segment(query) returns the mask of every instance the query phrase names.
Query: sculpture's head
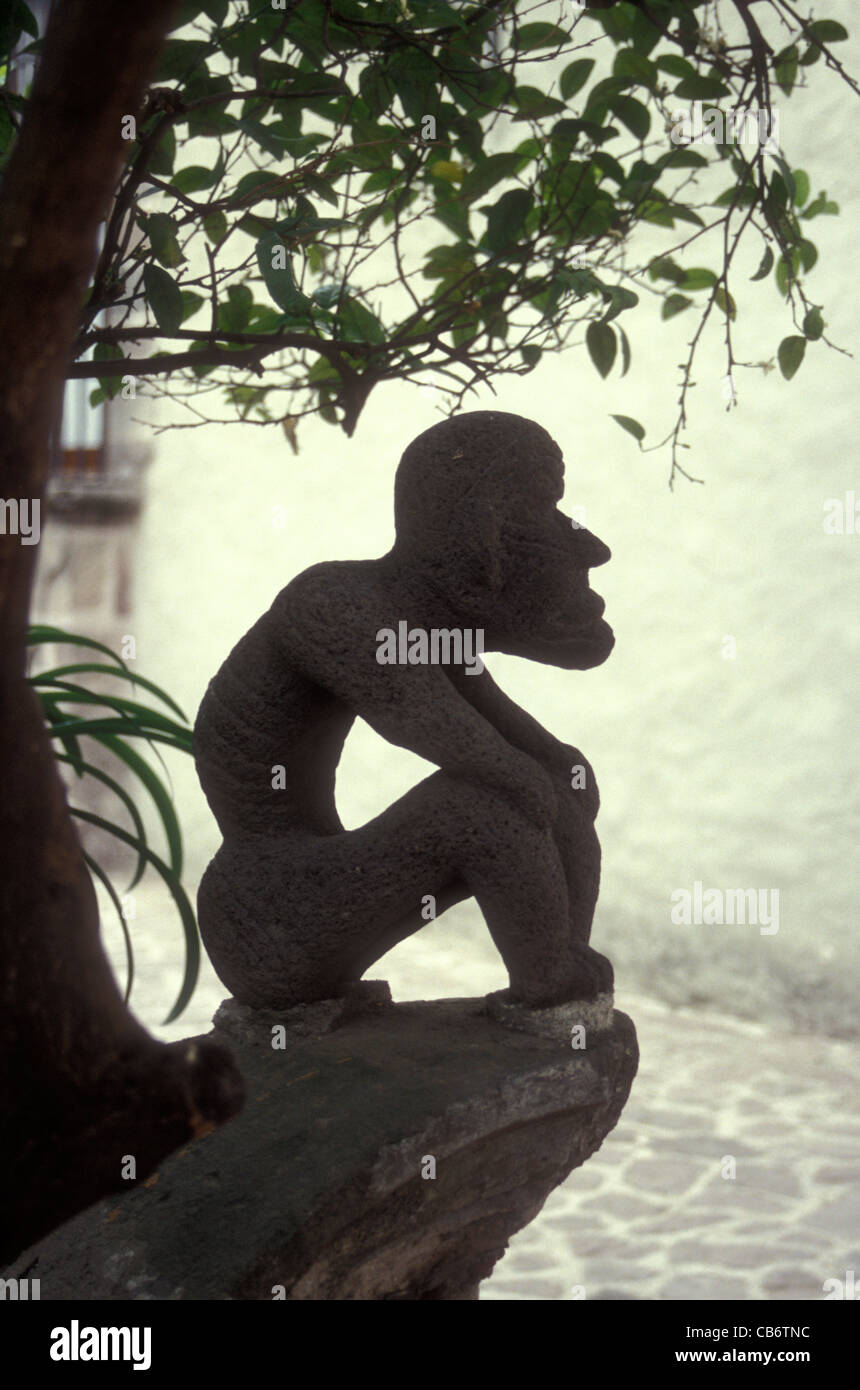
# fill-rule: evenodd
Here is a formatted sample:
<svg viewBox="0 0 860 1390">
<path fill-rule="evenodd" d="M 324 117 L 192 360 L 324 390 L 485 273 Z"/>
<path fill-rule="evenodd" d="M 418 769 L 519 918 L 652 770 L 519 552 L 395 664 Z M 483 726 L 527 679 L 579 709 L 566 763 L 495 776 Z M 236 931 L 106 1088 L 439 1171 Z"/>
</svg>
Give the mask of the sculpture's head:
<svg viewBox="0 0 860 1390">
<path fill-rule="evenodd" d="M 574 524 L 556 508 L 563 493 L 564 466 L 560 448 L 542 427 L 517 415 L 493 411 L 477 411 L 454 416 L 421 433 L 407 448 L 398 467 L 395 484 L 396 555 L 427 582 L 428 591 L 443 599 L 462 625 L 484 628 L 484 650 L 498 650 L 566 668 L 584 669 L 603 663 L 615 645 L 612 630 L 602 618 L 604 602 L 589 586 L 588 570 L 610 559 L 610 550 L 591 532 Z"/>
</svg>

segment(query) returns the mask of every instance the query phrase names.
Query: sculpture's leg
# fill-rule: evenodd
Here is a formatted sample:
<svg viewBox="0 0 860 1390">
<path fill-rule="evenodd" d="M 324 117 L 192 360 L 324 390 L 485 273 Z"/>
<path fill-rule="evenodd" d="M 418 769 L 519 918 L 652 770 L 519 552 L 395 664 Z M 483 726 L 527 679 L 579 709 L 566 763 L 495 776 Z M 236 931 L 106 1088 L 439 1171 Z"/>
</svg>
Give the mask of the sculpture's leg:
<svg viewBox="0 0 860 1390">
<path fill-rule="evenodd" d="M 588 944 L 598 895 L 600 878 L 601 852 L 593 817 L 580 799 L 577 790 L 571 788 L 568 776 L 555 776 L 559 806 L 559 811 L 553 827 L 553 835 L 562 860 L 568 889 L 570 927 L 574 939 Z"/>
<path fill-rule="evenodd" d="M 330 836 L 238 837 L 223 846 L 205 874 L 199 896 L 200 931 L 218 975 L 240 1001 L 263 1007 L 285 1007 L 338 993 L 395 944 L 425 924 L 421 902 L 431 894 L 438 914 L 460 899 L 475 895 L 509 972 L 513 996 L 529 1004 L 548 1004 L 575 997 L 589 998 L 611 986 L 611 967 L 572 929 L 568 877 L 575 872 L 570 846 L 566 840 L 566 866 L 551 830 L 539 829 L 500 795 L 436 772 L 362 828 Z M 579 922 L 588 895 L 575 907 Z"/>
</svg>

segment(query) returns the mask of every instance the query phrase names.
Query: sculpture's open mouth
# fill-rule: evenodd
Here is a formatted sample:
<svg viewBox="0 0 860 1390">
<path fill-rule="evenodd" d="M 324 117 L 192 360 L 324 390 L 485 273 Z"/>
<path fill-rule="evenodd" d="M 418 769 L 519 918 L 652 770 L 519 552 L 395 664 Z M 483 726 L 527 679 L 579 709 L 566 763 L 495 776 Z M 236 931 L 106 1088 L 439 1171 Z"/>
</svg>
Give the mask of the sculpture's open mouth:
<svg viewBox="0 0 860 1390">
<path fill-rule="evenodd" d="M 601 617 L 597 617 L 580 626 L 575 627 L 569 631 L 569 637 L 574 640 L 581 640 L 599 638 L 611 632 L 611 628 Z"/>
<path fill-rule="evenodd" d="M 611 630 L 602 617 L 605 610 L 605 602 L 602 597 L 590 590 L 587 595 L 578 594 L 567 615 L 562 614 L 558 621 L 547 630 L 546 640 L 556 643 L 565 643 L 574 640 L 587 640 L 605 638 L 606 634 L 611 634 Z"/>
</svg>

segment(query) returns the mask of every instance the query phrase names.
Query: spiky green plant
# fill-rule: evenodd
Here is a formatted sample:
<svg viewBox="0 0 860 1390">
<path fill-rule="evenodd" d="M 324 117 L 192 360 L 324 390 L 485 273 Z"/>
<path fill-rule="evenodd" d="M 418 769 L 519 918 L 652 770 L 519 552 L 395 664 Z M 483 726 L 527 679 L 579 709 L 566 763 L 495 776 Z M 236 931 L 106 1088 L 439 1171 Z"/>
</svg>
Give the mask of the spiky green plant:
<svg viewBox="0 0 860 1390">
<path fill-rule="evenodd" d="M 127 811 L 135 832 L 79 806 L 70 805 L 70 814 L 87 823 L 96 825 L 136 851 L 137 865 L 126 892 L 133 890 L 150 866 L 162 877 L 177 908 L 185 939 L 185 969 L 179 994 L 164 1023 L 171 1023 L 183 1013 L 197 983 L 200 955 L 199 935 L 194 910 L 181 882 L 183 866 L 182 835 L 170 792 L 158 772 L 127 740 L 145 739 L 166 773 L 156 745 L 160 743 L 190 754 L 192 750 L 192 731 L 184 711 L 157 684 L 134 673 L 114 651 L 95 640 L 48 625 L 34 625 L 29 628 L 28 645 L 32 648 L 57 644 L 78 646 L 110 658 L 110 663 L 91 660 L 34 672 L 27 677 L 39 697 L 51 737 L 63 748 L 55 754 L 60 762 L 69 765 L 80 780 L 90 776 L 110 788 Z M 82 739 L 94 739 L 130 772 L 155 805 L 167 842 L 167 861 L 151 850 L 137 800 L 119 781 L 88 761 L 80 745 Z M 76 677 L 92 673 L 110 676 L 155 695 L 181 722 L 148 704 L 116 695 L 88 689 Z M 92 876 L 102 883 L 116 909 L 124 938 L 127 964 L 126 1003 L 129 999 L 134 976 L 133 947 L 118 891 L 105 870 L 88 852 L 83 854 Z M 96 706 L 90 716 L 69 706 Z"/>
</svg>

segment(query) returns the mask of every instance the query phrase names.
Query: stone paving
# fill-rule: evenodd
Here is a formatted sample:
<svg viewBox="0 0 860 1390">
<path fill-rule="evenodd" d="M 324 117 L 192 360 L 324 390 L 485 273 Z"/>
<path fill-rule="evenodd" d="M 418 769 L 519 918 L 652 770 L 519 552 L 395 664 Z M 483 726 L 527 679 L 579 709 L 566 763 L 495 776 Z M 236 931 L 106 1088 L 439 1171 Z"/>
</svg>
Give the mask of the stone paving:
<svg viewBox="0 0 860 1390">
<path fill-rule="evenodd" d="M 636 1023 L 641 1052 L 640 1070 L 620 1122 L 600 1151 L 551 1195 L 537 1219 L 511 1241 L 509 1251 L 481 1290 L 481 1299 L 821 1300 L 837 1291 L 828 1279 L 847 1280 L 849 1295 L 860 1296 L 860 1113 L 857 1102 L 858 1045 L 814 1036 L 779 1035 L 763 1027 L 627 995 L 616 1002 Z"/>
</svg>

